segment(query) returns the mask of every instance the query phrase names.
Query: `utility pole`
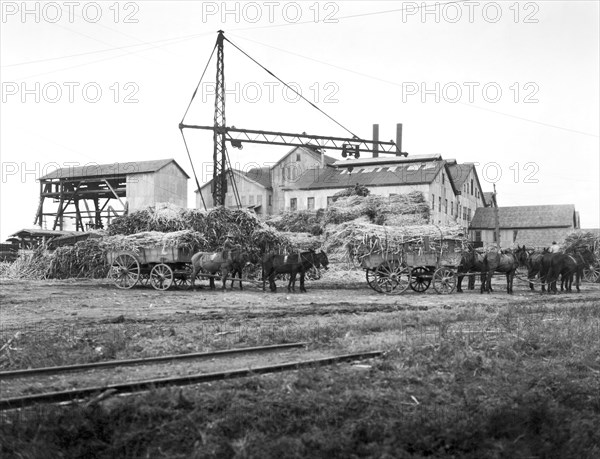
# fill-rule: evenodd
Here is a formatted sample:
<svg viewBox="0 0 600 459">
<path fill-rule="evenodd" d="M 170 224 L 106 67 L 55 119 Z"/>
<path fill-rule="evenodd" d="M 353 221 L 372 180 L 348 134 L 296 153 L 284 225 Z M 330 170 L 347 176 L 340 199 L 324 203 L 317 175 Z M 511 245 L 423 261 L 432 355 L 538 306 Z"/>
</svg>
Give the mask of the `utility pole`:
<svg viewBox="0 0 600 459">
<path fill-rule="evenodd" d="M 221 206 L 225 205 L 225 197 L 227 190 L 227 180 L 226 171 L 227 167 L 226 146 L 226 128 L 225 105 L 225 86 L 224 63 L 224 32 L 219 29 L 217 41 L 217 65 L 215 95 L 214 126 L 214 132 L 213 137 L 214 143 L 213 160 L 214 168 L 213 172 L 212 191 L 214 206 Z"/>
<path fill-rule="evenodd" d="M 497 248 L 500 249 L 500 236 L 499 215 L 499 211 L 497 206 L 498 205 L 494 206 L 495 228 L 496 242 Z M 497 201 L 496 186 L 494 182 L 493 186 L 494 192 L 494 197 L 497 203 Z"/>
</svg>

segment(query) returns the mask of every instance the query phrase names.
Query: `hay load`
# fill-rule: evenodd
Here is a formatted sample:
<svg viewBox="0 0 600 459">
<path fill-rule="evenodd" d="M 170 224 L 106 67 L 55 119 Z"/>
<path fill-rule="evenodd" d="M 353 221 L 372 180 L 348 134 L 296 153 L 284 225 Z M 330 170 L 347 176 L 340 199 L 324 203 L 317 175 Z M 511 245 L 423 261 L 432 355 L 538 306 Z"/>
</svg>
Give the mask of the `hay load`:
<svg viewBox="0 0 600 459">
<path fill-rule="evenodd" d="M 430 208 L 422 192 L 414 191 L 408 194 L 393 195 L 388 197 L 376 195 L 360 196 L 356 195 L 338 199 L 325 211 L 324 224 L 338 224 L 354 220 L 363 217 L 367 217 L 371 223 L 393 225 L 421 225 L 426 224 L 429 218 Z"/>
<path fill-rule="evenodd" d="M 367 223 L 347 222 L 330 228 L 326 234 L 325 250 L 334 260 L 348 260 L 348 258 L 361 258 L 377 252 L 398 253 L 405 251 L 418 251 L 424 247 L 424 237 L 430 237 L 430 249 L 439 249 L 444 240 L 455 240 L 460 242 L 462 247 L 466 244 L 467 238 L 460 226 L 415 225 L 411 226 L 386 226 Z"/>
</svg>

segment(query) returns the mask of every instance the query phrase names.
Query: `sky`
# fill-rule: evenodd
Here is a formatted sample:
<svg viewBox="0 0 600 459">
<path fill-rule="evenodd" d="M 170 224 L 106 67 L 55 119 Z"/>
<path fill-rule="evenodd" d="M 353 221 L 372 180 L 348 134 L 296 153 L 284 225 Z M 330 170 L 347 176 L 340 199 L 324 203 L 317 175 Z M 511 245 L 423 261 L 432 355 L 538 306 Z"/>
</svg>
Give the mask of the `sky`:
<svg viewBox="0 0 600 459">
<path fill-rule="evenodd" d="M 372 137 L 372 124 L 379 123 L 381 140 L 395 139 L 395 123 L 403 123 L 403 150 L 413 155 L 441 154 L 443 158 L 475 163 L 485 192 L 497 188 L 499 205 L 574 204 L 581 217 L 581 227 L 600 227 L 600 145 L 599 3 L 595 1 L 489 2 L 306 1 L 222 2 L 162 1 L 110 2 L 1 2 L 0 32 L 0 80 L 3 88 L 0 112 L 0 157 L 2 165 L 0 196 L 0 240 L 22 228 L 32 227 L 39 199 L 38 178 L 58 167 L 173 158 L 192 176 L 190 164 L 178 127 L 205 67 L 207 71 L 184 121 L 189 124 L 212 125 L 214 105 L 215 58 L 206 66 L 220 29 L 225 31 L 225 37 L 328 114 L 336 123 L 296 96 L 227 41 L 225 45 L 226 113 L 228 127 L 338 136 Z M 246 144 L 243 150 L 228 148 L 232 165 L 241 169 L 274 163 L 290 148 Z M 212 134 L 208 131 L 185 132 L 200 183 L 208 181 L 212 173 Z M 193 178 L 188 185 L 188 207 L 195 204 Z M 326 152 L 341 159 L 339 151 Z"/>
</svg>

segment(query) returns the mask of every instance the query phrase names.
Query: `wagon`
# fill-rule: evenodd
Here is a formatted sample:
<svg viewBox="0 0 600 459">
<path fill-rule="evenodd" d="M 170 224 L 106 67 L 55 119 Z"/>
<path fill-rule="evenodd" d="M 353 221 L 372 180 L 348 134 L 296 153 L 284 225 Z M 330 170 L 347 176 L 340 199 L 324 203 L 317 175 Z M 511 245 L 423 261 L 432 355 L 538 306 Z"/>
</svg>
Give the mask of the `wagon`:
<svg viewBox="0 0 600 459">
<path fill-rule="evenodd" d="M 458 267 L 462 255 L 463 245 L 461 240 L 450 239 L 432 240 L 428 237 L 423 237 L 418 245 L 406 243 L 393 252 L 389 251 L 380 251 L 363 256 L 361 260 L 361 266 L 366 272 L 366 279 L 369 286 L 378 293 L 397 294 L 402 293 L 409 288 L 417 292 L 425 292 L 432 284 L 436 292 L 442 294 L 449 294 L 456 288 Z"/>
<path fill-rule="evenodd" d="M 119 251 L 107 253 L 107 260 L 110 266 L 108 277 L 112 280 L 116 287 L 123 289 L 129 289 L 138 284 L 149 284 L 157 290 L 168 290 L 172 285 L 183 286 L 191 285 L 191 258 L 193 253 L 185 249 L 174 247 L 167 247 L 162 244 L 147 248 L 140 248 L 135 251 Z"/>
</svg>

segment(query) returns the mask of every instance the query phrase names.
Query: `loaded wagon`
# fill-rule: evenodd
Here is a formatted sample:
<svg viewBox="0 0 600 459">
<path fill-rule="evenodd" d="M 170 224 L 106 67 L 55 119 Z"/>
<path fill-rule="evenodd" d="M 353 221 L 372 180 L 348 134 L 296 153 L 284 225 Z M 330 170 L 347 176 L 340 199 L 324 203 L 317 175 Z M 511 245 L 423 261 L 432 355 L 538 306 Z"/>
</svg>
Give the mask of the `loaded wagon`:
<svg viewBox="0 0 600 459">
<path fill-rule="evenodd" d="M 141 247 L 133 251 L 112 251 L 107 253 L 107 258 L 110 268 L 108 276 L 118 288 L 129 289 L 138 284 L 149 284 L 157 290 L 166 290 L 173 286 L 187 286 L 191 284 L 191 260 L 193 253 L 186 249 L 161 244 L 150 247 Z"/>
<path fill-rule="evenodd" d="M 441 294 L 451 293 L 456 288 L 458 269 L 464 248 L 464 243 L 463 239 L 447 238 L 432 238 L 428 236 L 424 236 L 415 240 L 397 245 L 391 250 L 378 250 L 359 257 L 361 266 L 366 272 L 366 279 L 369 286 L 378 293 L 397 294 L 405 292 L 409 287 L 416 292 L 425 292 L 432 284 L 435 291 Z"/>
</svg>

